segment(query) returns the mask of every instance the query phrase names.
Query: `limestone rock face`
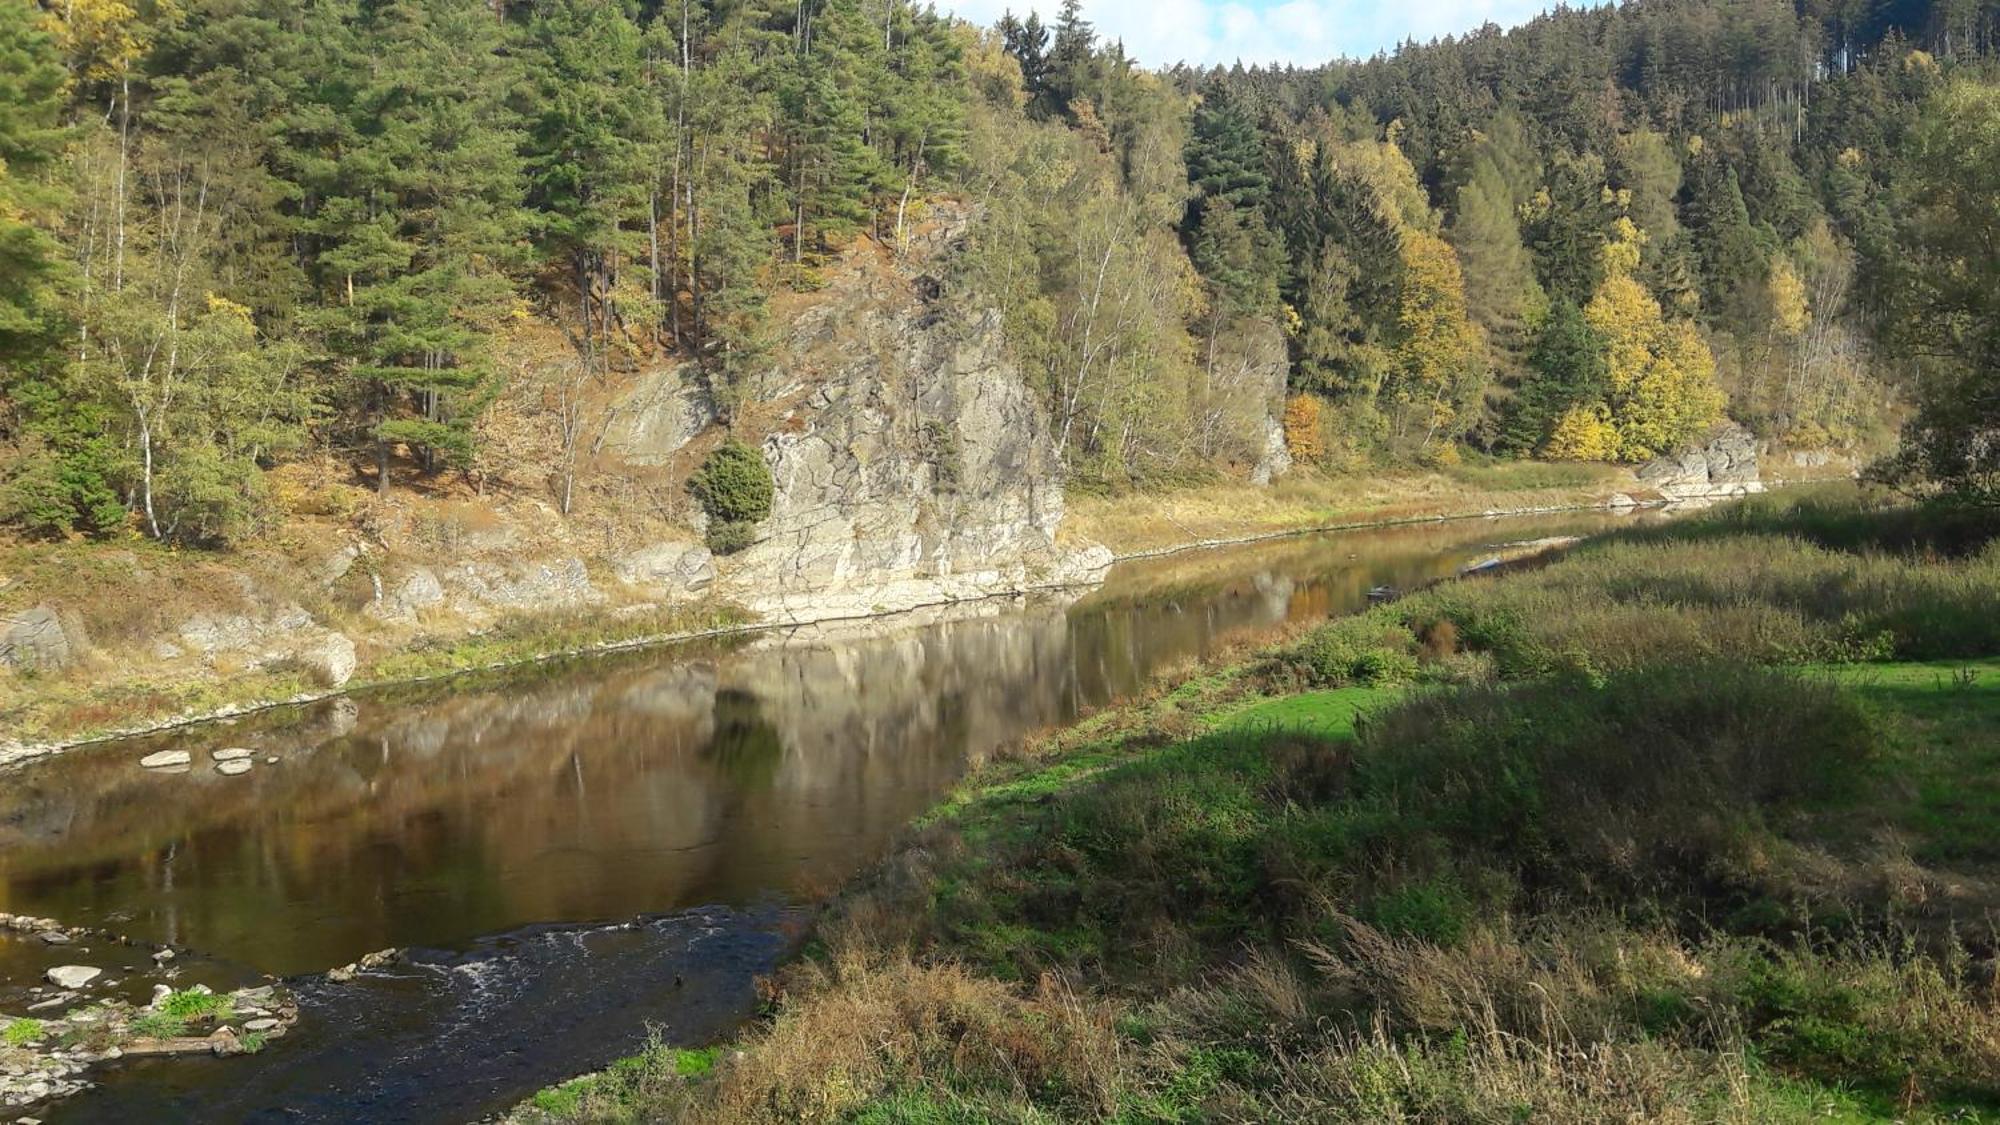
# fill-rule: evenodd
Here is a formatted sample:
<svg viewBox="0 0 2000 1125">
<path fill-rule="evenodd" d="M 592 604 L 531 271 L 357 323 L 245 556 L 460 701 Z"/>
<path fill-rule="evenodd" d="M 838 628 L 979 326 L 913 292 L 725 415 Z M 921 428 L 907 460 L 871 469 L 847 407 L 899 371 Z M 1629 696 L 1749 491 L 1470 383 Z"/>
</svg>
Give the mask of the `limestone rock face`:
<svg viewBox="0 0 2000 1125">
<path fill-rule="evenodd" d="M 1710 500 L 1740 496 L 1765 491 L 1759 474 L 1757 441 L 1745 428 L 1732 422 L 1718 429 L 1705 444 L 1672 456 L 1658 458 L 1637 470 L 1638 479 L 1671 501 Z"/>
<path fill-rule="evenodd" d="M 498 611 L 535 611 L 569 608 L 602 602 L 603 594 L 593 586 L 582 558 L 570 557 L 510 564 L 481 561 L 461 562 L 445 569 L 440 578 L 449 602 L 459 611 L 473 617 Z"/>
<path fill-rule="evenodd" d="M 630 585 L 651 589 L 661 589 L 669 598 L 695 594 L 711 586 L 716 576 L 714 560 L 707 547 L 691 542 L 663 542 L 645 546 L 625 553 L 612 560 L 618 578 Z"/>
<path fill-rule="evenodd" d="M 73 664 L 87 646 L 80 622 L 73 619 L 68 620 L 52 606 L 42 605 L 0 616 L 0 666 L 33 669 L 55 669 Z"/>
<path fill-rule="evenodd" d="M 638 466 L 663 464 L 716 420 L 715 408 L 692 363 L 648 370 L 632 387 L 609 420 L 605 433 L 605 449 Z"/>
<path fill-rule="evenodd" d="M 716 589 L 730 600 L 783 622 L 849 616 L 1095 579 L 1111 559 L 1103 549 L 1057 541 L 1064 510 L 1062 464 L 1047 411 L 1008 353 L 999 311 L 945 294 L 940 258 L 958 251 L 973 216 L 969 208 L 947 208 L 896 257 L 865 241 L 841 257 L 814 303 L 795 315 L 775 365 L 748 388 L 767 432 L 760 450 L 774 477 L 773 509 L 748 547 L 717 562 Z M 703 407 L 692 389 L 648 377 L 620 408 L 625 456 L 661 464 L 695 435 Z M 657 565 L 649 559 L 632 558 L 634 574 Z"/>
<path fill-rule="evenodd" d="M 1224 344 L 1209 361 L 1209 405 L 1200 415 L 1207 427 L 1218 432 L 1203 436 L 1210 457 L 1221 454 L 1249 465 L 1251 482 L 1262 487 L 1291 470 L 1292 463 L 1282 421 L 1286 398 L 1289 363 L 1287 345 L 1282 328 L 1265 318 L 1242 318 L 1230 326 Z"/>
</svg>

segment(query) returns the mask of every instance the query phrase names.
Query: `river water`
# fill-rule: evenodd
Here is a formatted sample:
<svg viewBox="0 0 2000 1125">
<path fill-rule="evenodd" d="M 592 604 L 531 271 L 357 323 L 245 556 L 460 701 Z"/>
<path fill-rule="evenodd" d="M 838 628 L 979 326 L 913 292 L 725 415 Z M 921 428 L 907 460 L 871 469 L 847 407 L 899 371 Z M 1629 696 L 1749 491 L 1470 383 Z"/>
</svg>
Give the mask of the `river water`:
<svg viewBox="0 0 2000 1125">
<path fill-rule="evenodd" d="M 1363 607 L 1369 588 L 1447 576 L 1511 541 L 1598 531 L 1631 517 L 1583 513 L 1445 522 L 1319 535 L 1121 563 L 1091 592 L 1001 599 L 873 621 L 693 643 L 370 693 L 155 737 L 89 747 L 21 767 L 0 778 L 0 907 L 195 950 L 210 962 L 286 977 L 301 996 L 301 1027 L 260 1054 L 232 1059 L 135 1062 L 98 1070 L 99 1087 L 38 1115 L 58 1121 L 465 1121 L 505 1107 L 542 1085 L 629 1052 L 651 1030 L 675 1043 L 720 1037 L 755 1008 L 754 980 L 795 947 L 811 904 L 877 855 L 978 757 L 1133 692 L 1159 671 L 1289 620 L 1315 620 Z M 322 973 L 386 946 L 410 949 L 402 961 L 337 984 Z M 165 747 L 191 750 L 196 767 L 181 775 L 141 771 L 138 758 Z M 237 745 L 255 750 L 257 767 L 241 778 L 215 773 L 209 752 Z"/>
</svg>

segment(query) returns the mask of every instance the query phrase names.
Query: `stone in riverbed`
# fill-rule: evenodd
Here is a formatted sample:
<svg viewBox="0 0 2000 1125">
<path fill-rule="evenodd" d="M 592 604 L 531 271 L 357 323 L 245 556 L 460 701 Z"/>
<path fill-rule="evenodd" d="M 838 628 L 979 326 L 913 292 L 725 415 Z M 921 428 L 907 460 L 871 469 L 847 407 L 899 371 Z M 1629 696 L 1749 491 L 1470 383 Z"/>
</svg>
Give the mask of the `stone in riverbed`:
<svg viewBox="0 0 2000 1125">
<path fill-rule="evenodd" d="M 220 748 L 212 751 L 212 758 L 218 762 L 223 762 L 248 759 L 253 756 L 254 751 L 241 747 Z"/>
<path fill-rule="evenodd" d="M 254 1032 L 267 1031 L 277 1026 L 279 1021 L 269 1017 L 249 1020 L 243 1025 L 246 1031 Z"/>
<path fill-rule="evenodd" d="M 219 762 L 216 767 L 217 772 L 229 776 L 234 776 L 249 772 L 252 768 L 252 762 L 246 759 L 236 759 Z"/>
<path fill-rule="evenodd" d="M 65 989 L 75 989 L 82 988 L 101 975 L 102 970 L 93 966 L 71 965 L 52 967 L 44 974 L 49 982 Z"/>
<path fill-rule="evenodd" d="M 189 765 L 192 759 L 191 754 L 185 750 L 163 750 L 144 756 L 139 763 L 145 769 L 160 769 Z"/>
</svg>

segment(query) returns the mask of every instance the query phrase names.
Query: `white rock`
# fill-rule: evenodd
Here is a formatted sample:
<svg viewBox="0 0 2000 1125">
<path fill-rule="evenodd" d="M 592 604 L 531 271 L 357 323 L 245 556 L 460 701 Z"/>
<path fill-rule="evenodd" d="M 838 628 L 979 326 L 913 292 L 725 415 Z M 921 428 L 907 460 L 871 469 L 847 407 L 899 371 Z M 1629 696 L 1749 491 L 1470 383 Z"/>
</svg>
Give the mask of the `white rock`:
<svg viewBox="0 0 2000 1125">
<path fill-rule="evenodd" d="M 253 763 L 246 759 L 237 759 L 219 762 L 216 766 L 217 772 L 227 776 L 237 776 L 248 772 L 253 768 Z"/>
<path fill-rule="evenodd" d="M 192 758 L 187 750 L 164 750 L 147 755 L 141 759 L 139 764 L 144 768 L 156 769 L 190 765 Z"/>
<path fill-rule="evenodd" d="M 82 988 L 101 975 L 102 970 L 93 966 L 65 965 L 49 969 L 45 975 L 49 982 L 65 989 L 75 989 Z"/>
<path fill-rule="evenodd" d="M 239 747 L 215 749 L 212 753 L 213 759 L 218 762 L 223 762 L 249 758 L 253 756 L 253 751 L 247 748 Z"/>
<path fill-rule="evenodd" d="M 247 1021 L 244 1025 L 245 1030 L 252 1032 L 266 1031 L 276 1027 L 279 1021 L 274 1018 L 260 1018 Z"/>
</svg>

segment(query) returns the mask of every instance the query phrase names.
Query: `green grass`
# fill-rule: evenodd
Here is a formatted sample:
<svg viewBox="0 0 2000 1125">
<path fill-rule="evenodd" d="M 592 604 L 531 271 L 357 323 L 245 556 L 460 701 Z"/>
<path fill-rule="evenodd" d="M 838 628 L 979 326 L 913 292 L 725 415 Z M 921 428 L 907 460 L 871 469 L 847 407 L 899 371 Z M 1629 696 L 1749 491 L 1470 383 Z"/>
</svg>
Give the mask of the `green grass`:
<svg viewBox="0 0 2000 1125">
<path fill-rule="evenodd" d="M 917 827 L 905 848 L 834 901 L 807 956 L 779 977 L 772 1014 L 741 1041 L 742 1058 L 686 1081 L 674 1055 L 649 1051 L 611 1086 L 535 1112 L 555 1120 L 1144 1121 L 2000 1120 L 2000 1001 L 1986 979 L 2000 905 L 2000 727 L 2000 553 L 1957 522 L 1793 506 L 1632 533 L 1537 569 L 1425 591 L 1080 724 L 970 776 Z"/>
<path fill-rule="evenodd" d="M 4 1028 L 4 1038 L 6 1045 L 13 1047 L 22 1047 L 42 1039 L 46 1033 L 42 1021 L 29 1017 L 18 1017 L 9 1021 Z"/>
</svg>

